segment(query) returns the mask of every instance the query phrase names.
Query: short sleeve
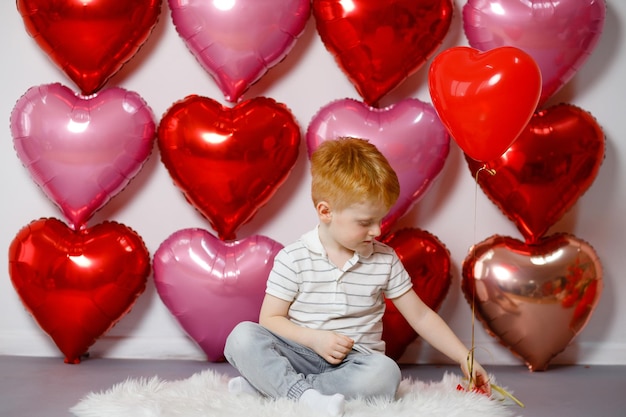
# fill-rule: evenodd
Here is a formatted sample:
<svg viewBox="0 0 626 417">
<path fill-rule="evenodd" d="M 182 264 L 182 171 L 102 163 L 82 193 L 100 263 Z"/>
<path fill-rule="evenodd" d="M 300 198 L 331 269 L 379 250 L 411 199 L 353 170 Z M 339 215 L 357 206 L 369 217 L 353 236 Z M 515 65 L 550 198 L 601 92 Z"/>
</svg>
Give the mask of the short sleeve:
<svg viewBox="0 0 626 417">
<path fill-rule="evenodd" d="M 295 268 L 295 264 L 286 250 L 282 249 L 275 257 L 273 267 L 268 277 L 266 289 L 266 293 L 288 302 L 292 302 L 295 298 L 299 291 L 298 274 Z"/>
<path fill-rule="evenodd" d="M 401 296 L 412 288 L 412 283 L 411 278 L 397 255 L 393 250 L 393 258 L 390 273 L 390 278 L 387 287 L 384 291 L 386 298 L 391 299 Z"/>
</svg>

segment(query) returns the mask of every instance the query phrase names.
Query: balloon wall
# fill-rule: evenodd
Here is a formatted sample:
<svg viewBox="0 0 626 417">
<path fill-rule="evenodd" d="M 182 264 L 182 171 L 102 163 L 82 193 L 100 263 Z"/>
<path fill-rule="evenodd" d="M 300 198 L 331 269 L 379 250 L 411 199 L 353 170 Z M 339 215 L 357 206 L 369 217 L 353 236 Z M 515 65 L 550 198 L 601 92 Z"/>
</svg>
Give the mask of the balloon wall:
<svg viewBox="0 0 626 417">
<path fill-rule="evenodd" d="M 626 4 L 616 0 L 499 0 L 488 2 L 476 0 L 355 0 L 349 3 L 333 0 L 180 1 L 174 0 L 90 1 L 85 22 L 85 3 L 77 0 L 20 0 L 0 4 L 2 35 L 0 79 L 0 112 L 6 121 L 0 128 L 0 248 L 0 355 L 62 356 L 66 362 L 79 363 L 87 354 L 112 357 L 220 359 L 226 334 L 239 321 L 256 319 L 266 277 L 275 253 L 317 224 L 309 193 L 308 156 L 320 142 L 342 136 L 362 136 L 378 146 L 399 174 L 401 197 L 384 220 L 382 240 L 395 248 L 423 299 L 439 312 L 468 345 L 472 335 L 472 303 L 476 309 L 476 354 L 483 364 L 524 364 L 534 372 L 556 363 L 626 364 L 626 328 L 620 322 L 626 311 L 625 251 L 626 213 L 626 127 L 621 110 L 626 107 L 626 52 L 622 44 Z M 389 304 L 385 334 L 390 356 L 405 362 L 446 362 L 410 330 Z"/>
</svg>

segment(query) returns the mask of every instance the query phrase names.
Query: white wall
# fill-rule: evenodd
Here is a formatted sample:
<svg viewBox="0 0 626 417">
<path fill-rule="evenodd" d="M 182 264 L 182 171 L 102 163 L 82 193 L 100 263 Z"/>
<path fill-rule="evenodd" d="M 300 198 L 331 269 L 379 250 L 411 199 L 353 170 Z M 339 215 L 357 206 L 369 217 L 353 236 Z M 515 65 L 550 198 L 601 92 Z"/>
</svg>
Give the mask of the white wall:
<svg viewBox="0 0 626 417">
<path fill-rule="evenodd" d="M 572 103 L 593 114 L 606 133 L 606 158 L 593 185 L 572 209 L 549 232 L 568 231 L 593 245 L 603 263 L 605 288 L 602 298 L 587 326 L 574 341 L 553 363 L 626 364 L 626 327 L 622 318 L 626 316 L 626 281 L 625 277 L 626 193 L 624 168 L 626 161 L 626 124 L 623 112 L 626 107 L 626 50 L 623 45 L 626 1 L 609 0 L 603 35 L 594 53 L 572 81 L 550 103 Z M 8 120 L 16 100 L 32 86 L 56 82 L 76 88 L 51 62 L 26 33 L 13 1 L 2 1 L 0 5 L 0 118 L 5 121 L 0 125 L 0 246 L 4 255 L 0 257 L 0 354 L 47 356 L 61 356 L 56 347 L 25 310 L 9 279 L 6 253 L 14 236 L 23 226 L 40 217 L 62 218 L 59 210 L 40 191 L 18 159 L 13 147 Z M 444 169 L 431 189 L 397 225 L 419 227 L 436 235 L 449 249 L 452 257 L 454 280 L 440 313 L 468 345 L 471 333 L 471 311 L 460 290 L 460 267 L 470 245 L 495 234 L 521 237 L 518 231 L 480 191 L 475 199 L 476 185 L 456 144 L 452 142 L 451 152 Z M 168 7 L 164 4 L 159 23 L 144 48 L 109 83 L 137 92 L 147 101 L 158 119 L 175 102 L 192 93 L 207 96 L 226 104 L 220 91 L 188 51 L 174 29 Z M 360 98 L 320 41 L 311 18 L 303 35 L 286 59 L 250 89 L 244 98 L 267 96 L 286 104 L 297 118 L 304 132 L 311 118 L 323 106 L 339 98 Z M 197 214 L 174 185 L 155 151 L 141 172 L 127 188 L 96 215 L 90 224 L 112 219 L 131 227 L 141 235 L 152 254 L 172 232 L 189 227 L 210 228 L 208 222 Z M 204 358 L 200 349 L 185 335 L 159 299 L 150 276 L 148 290 L 139 298 L 132 311 L 91 348 L 92 355 L 116 357 L 168 358 Z M 247 225 L 240 228 L 237 236 L 264 235 L 284 244 L 290 243 L 316 223 L 309 199 L 308 163 L 303 140 L 299 159 L 289 179 Z M 476 333 L 479 359 L 485 363 L 517 364 L 522 363 L 478 326 Z M 384 106 L 409 96 L 429 103 L 426 66 L 383 100 Z M 461 27 L 460 8 L 465 2 L 457 1 L 451 29 L 441 48 L 467 44 Z M 441 360 L 429 348 L 415 343 L 403 359 L 422 362 Z"/>
</svg>

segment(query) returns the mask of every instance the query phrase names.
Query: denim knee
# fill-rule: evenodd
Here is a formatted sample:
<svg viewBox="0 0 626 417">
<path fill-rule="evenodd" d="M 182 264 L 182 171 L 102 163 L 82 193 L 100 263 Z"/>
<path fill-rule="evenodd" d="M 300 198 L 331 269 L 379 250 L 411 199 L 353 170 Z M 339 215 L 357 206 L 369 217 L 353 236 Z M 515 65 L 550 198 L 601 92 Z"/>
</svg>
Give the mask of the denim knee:
<svg viewBox="0 0 626 417">
<path fill-rule="evenodd" d="M 256 335 L 259 329 L 259 324 L 252 322 L 245 321 L 237 324 L 230 333 L 227 338 L 224 350 L 224 357 L 234 366 L 237 358 L 246 356 L 249 349 L 253 348 L 258 341 L 258 337 Z"/>
<path fill-rule="evenodd" d="M 372 354 L 366 356 L 366 365 L 363 370 L 367 373 L 367 377 L 361 378 L 356 378 L 356 383 L 361 386 L 357 389 L 363 397 L 377 397 L 394 398 L 401 381 L 401 372 L 399 366 L 394 360 L 383 354 Z"/>
</svg>

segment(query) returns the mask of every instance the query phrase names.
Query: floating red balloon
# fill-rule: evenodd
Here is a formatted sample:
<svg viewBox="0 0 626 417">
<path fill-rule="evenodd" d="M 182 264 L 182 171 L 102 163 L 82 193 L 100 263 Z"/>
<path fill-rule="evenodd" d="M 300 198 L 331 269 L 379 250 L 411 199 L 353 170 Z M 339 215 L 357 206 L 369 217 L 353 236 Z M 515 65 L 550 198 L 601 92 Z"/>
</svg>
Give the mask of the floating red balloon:
<svg viewBox="0 0 626 417">
<path fill-rule="evenodd" d="M 381 234 L 385 235 L 397 220 L 402 216 L 424 195 L 443 168 L 449 152 L 450 138 L 431 105 L 415 99 L 405 99 L 385 108 L 373 108 L 353 99 L 342 99 L 324 106 L 313 118 L 306 132 L 307 147 L 310 154 L 321 142 L 347 136 L 366 139 L 376 146 L 386 157 L 398 176 L 401 191 L 398 200 L 381 223 Z"/>
<path fill-rule="evenodd" d="M 157 22 L 161 7 L 161 0 L 17 0 L 17 7 L 23 19 L 27 30 L 40 47 L 52 60 L 80 89 L 83 94 L 90 94 L 99 90 L 137 51 L 145 43 Z"/>
<path fill-rule="evenodd" d="M 203 229 L 185 229 L 174 233 L 161 244 L 154 256 L 154 275 L 155 285 L 161 299 L 180 325 L 203 350 L 210 362 L 222 361 L 226 339 L 234 327 L 241 321 L 258 321 L 260 309 L 265 293 L 266 282 L 273 264 L 273 260 L 282 245 L 266 237 L 260 236 L 252 236 L 238 241 L 222 242 Z"/>
<path fill-rule="evenodd" d="M 153 113 L 142 98 L 138 94 L 116 87 L 107 89 L 90 96 L 80 96 L 61 84 L 57 83 L 30 88 L 17 102 L 12 112 L 10 122 L 14 144 L 18 157 L 44 192 L 61 210 L 66 220 L 76 229 L 82 227 L 92 215 L 125 187 L 140 170 L 152 151 L 156 128 Z"/>
<path fill-rule="evenodd" d="M 427 305 L 434 310 L 438 310 L 447 294 L 451 283 L 450 263 L 450 254 L 446 247 L 432 234 L 423 230 L 412 228 L 404 228 L 384 237 L 381 241 L 394 248 L 403 265 L 411 277 L 414 290 Z M 417 335 L 408 323 L 390 300 L 386 300 L 386 310 L 383 316 L 383 339 L 386 343 L 386 354 L 397 361 L 405 351 L 407 346 L 416 339 Z"/>
<path fill-rule="evenodd" d="M 376 105 L 379 100 L 419 69 L 441 44 L 450 27 L 453 5 L 451 0 L 354 0 L 347 2 L 340 0 L 312 0 L 312 10 L 318 32 L 322 41 L 367 104 Z"/>
<path fill-rule="evenodd" d="M 587 243 L 568 234 L 558 234 L 543 239 L 535 244 L 529 245 L 512 238 L 495 235 L 476 245 L 463 262 L 463 290 L 470 305 L 474 303 L 476 316 L 480 319 L 487 331 L 512 352 L 523 359 L 531 371 L 541 371 L 546 369 L 553 358 L 565 349 L 587 324 L 599 300 L 602 290 L 602 268 L 595 250 Z"/>
<path fill-rule="evenodd" d="M 163 162 L 177 186 L 183 191 L 188 201 L 204 215 L 222 240 L 232 240 L 236 238 L 236 230 L 255 215 L 258 209 L 268 201 L 277 189 L 286 179 L 297 159 L 301 135 L 299 125 L 287 107 L 269 98 L 259 97 L 239 103 L 233 108 L 228 108 L 209 98 L 192 95 L 174 104 L 163 117 L 158 128 L 158 142 Z"/>
<path fill-rule="evenodd" d="M 531 118 L 537 106 L 541 90 L 541 75 L 538 66 L 528 54 L 515 47 L 501 47 L 485 52 L 467 47 L 452 47 L 435 56 L 429 71 L 429 89 L 433 104 L 441 120 L 461 149 L 470 157 L 479 161 L 488 161 L 499 157 L 516 139 Z"/>
<path fill-rule="evenodd" d="M 303 31 L 310 14 L 310 0 L 259 0 L 251 1 L 231 0 L 228 7 L 221 3 L 202 0 L 169 0 L 173 23 L 182 39 L 201 65 L 214 79 L 227 101 L 237 102 L 245 91 L 270 69 L 286 57 Z"/>
<path fill-rule="evenodd" d="M 112 222 L 101 223 L 91 228 L 76 231 L 69 228 L 59 220 L 51 218 L 34 221 L 19 231 L 9 247 L 9 272 L 11 280 L 24 305 L 65 356 L 65 363 L 78 363 L 91 345 L 129 312 L 138 297 L 144 290 L 150 270 L 150 259 L 149 254 L 140 236 L 126 226 Z"/>
<path fill-rule="evenodd" d="M 542 105 L 573 77 L 595 49 L 603 29 L 606 10 L 605 0 L 537 0 L 531 1 L 509 0 L 469 0 L 463 8 L 463 24 L 470 46 L 485 51 L 504 46 L 513 46 L 521 49 L 534 58 L 540 68 L 542 76 L 542 88 L 539 106 Z"/>
<path fill-rule="evenodd" d="M 592 116 L 583 110 L 572 105 L 560 104 L 537 112 L 512 146 L 499 158 L 488 161 L 489 167 L 495 170 L 495 175 L 478 175 L 478 183 L 484 192 L 517 227 L 528 243 L 536 242 L 569 210 L 591 185 L 596 177 L 603 160 L 605 148 L 603 131 Z M 467 162 L 474 179 L 482 164 L 467 158 Z"/>
</svg>

